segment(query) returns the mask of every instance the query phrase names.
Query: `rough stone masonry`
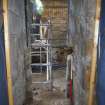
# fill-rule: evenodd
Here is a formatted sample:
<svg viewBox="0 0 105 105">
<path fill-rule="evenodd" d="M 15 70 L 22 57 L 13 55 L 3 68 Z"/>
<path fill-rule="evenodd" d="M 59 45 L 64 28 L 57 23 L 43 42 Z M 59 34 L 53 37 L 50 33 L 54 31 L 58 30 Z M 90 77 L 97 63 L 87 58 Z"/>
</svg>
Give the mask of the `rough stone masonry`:
<svg viewBox="0 0 105 105">
<path fill-rule="evenodd" d="M 96 0 L 70 0 L 69 17 L 69 33 L 70 45 L 73 45 L 74 47 L 74 56 L 73 54 L 74 62 L 73 64 L 74 68 L 74 95 L 75 105 L 86 105 L 87 101 L 86 103 L 87 98 L 89 82 L 89 76 L 91 63 L 92 47 L 93 37 L 94 33 L 95 17 Z"/>
<path fill-rule="evenodd" d="M 8 0 L 8 11 L 9 27 L 10 43 L 11 59 L 11 65 L 12 77 L 13 89 L 14 105 L 22 105 L 24 100 L 25 100 L 26 84 L 25 75 L 25 71 L 24 67 L 25 69 L 24 58 L 27 47 L 26 49 L 26 37 L 25 20 L 25 15 L 24 0 Z"/>
</svg>

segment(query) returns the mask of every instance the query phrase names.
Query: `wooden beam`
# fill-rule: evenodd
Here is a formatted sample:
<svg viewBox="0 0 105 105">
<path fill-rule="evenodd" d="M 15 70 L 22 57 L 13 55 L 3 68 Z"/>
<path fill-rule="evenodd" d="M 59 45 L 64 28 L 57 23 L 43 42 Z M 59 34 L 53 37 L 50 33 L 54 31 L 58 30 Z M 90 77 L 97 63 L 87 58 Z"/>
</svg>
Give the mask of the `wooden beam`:
<svg viewBox="0 0 105 105">
<path fill-rule="evenodd" d="M 11 66 L 10 53 L 10 43 L 9 38 L 10 40 L 9 36 L 10 38 L 9 33 L 9 26 L 8 28 L 9 24 L 8 19 L 9 19 L 8 14 L 8 0 L 3 0 L 3 6 L 4 14 L 3 12 L 4 20 L 4 32 L 5 46 L 6 62 L 7 77 L 8 93 L 9 101 L 9 105 L 13 105 L 13 94 L 12 90 L 13 92 L 12 87 L 12 78 L 11 73 L 12 75 L 11 70 Z"/>
<path fill-rule="evenodd" d="M 62 8 L 60 9 L 67 8 L 69 7 L 67 6 L 48 6 L 48 5 L 44 7 L 48 9 L 48 8 L 55 9 L 59 8 L 58 9 Z"/>
<path fill-rule="evenodd" d="M 93 48 L 92 58 L 91 69 L 90 79 L 89 94 L 88 101 L 88 105 L 94 105 L 93 100 L 94 102 L 94 97 L 95 87 L 95 83 L 96 73 L 96 69 L 97 65 L 96 67 L 97 59 L 97 52 L 98 38 L 99 30 L 100 16 L 101 1 L 102 0 L 96 0 L 96 10 L 95 25 L 94 37 Z"/>
</svg>

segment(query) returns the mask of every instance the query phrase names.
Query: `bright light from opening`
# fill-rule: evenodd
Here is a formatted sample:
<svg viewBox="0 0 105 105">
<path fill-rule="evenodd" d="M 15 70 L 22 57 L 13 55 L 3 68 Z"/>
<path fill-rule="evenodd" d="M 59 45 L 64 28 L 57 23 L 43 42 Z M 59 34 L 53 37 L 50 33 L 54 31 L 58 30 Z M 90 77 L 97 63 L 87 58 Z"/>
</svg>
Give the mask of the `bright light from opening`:
<svg viewBox="0 0 105 105">
<path fill-rule="evenodd" d="M 44 8 L 43 9 L 43 5 L 41 1 L 42 0 L 31 0 L 31 2 L 35 5 L 36 9 L 36 12 L 40 14 L 40 16 L 43 12 Z"/>
</svg>

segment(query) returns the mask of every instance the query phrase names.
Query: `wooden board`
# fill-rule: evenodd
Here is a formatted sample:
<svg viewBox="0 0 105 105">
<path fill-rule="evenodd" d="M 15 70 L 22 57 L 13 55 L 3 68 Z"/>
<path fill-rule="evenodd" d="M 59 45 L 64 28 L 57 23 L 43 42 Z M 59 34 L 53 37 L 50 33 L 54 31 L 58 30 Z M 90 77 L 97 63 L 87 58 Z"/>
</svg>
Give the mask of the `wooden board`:
<svg viewBox="0 0 105 105">
<path fill-rule="evenodd" d="M 10 55 L 10 48 L 9 35 L 9 30 L 8 23 L 9 25 L 8 18 L 9 20 L 8 15 L 8 0 L 3 0 L 3 8 L 4 12 L 3 17 L 4 15 L 4 32 L 5 46 L 6 62 L 7 74 L 7 80 L 8 84 L 7 82 L 8 86 L 8 91 L 9 101 L 9 105 L 13 105 L 13 99 L 12 86 L 12 82 L 11 69 Z"/>
<path fill-rule="evenodd" d="M 96 70 L 96 66 L 97 56 L 97 52 L 98 38 L 99 29 L 100 15 L 100 9 L 101 5 L 99 4 L 101 4 L 101 0 L 96 0 L 96 11 L 95 24 L 94 37 L 93 46 L 92 61 L 91 68 L 90 79 L 89 94 L 88 105 L 95 105 L 93 103 L 94 99 L 95 85 Z"/>
</svg>

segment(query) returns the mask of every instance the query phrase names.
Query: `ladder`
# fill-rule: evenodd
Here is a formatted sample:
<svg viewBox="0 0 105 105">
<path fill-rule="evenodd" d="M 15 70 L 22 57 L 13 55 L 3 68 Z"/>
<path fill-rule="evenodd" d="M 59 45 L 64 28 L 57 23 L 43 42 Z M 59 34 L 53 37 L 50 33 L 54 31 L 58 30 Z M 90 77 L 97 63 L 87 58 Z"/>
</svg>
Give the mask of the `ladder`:
<svg viewBox="0 0 105 105">
<path fill-rule="evenodd" d="M 31 24 L 30 29 L 30 41 L 29 39 L 30 47 L 30 63 L 31 75 L 33 75 L 41 77 L 43 73 L 44 72 L 46 76 L 46 80 L 36 81 L 36 80 L 31 82 L 34 84 L 42 84 L 49 83 L 52 89 L 52 62 L 51 64 L 52 60 L 52 55 L 51 40 L 48 39 L 51 39 L 51 23 L 49 19 L 48 22 L 45 24 L 46 23 L 42 24 L 44 23 L 34 24 L 36 23 Z M 39 32 L 35 32 L 35 28 L 36 26 L 39 30 Z M 46 37 L 44 36 L 47 35 Z"/>
</svg>

